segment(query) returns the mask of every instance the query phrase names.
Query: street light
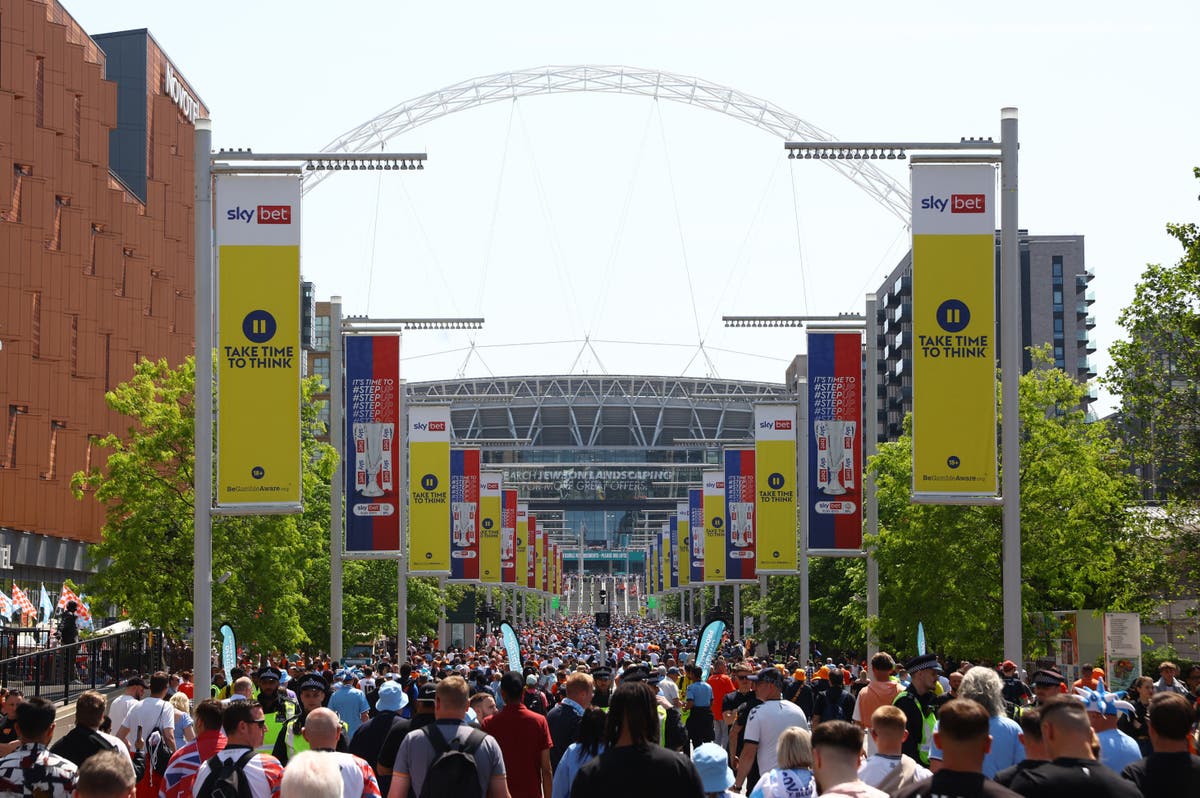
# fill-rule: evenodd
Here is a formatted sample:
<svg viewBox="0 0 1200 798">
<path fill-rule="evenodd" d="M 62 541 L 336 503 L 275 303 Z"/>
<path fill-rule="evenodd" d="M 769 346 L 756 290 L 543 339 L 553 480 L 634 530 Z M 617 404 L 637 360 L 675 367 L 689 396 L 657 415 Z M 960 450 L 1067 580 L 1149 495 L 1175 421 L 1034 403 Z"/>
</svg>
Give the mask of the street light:
<svg viewBox="0 0 1200 798">
<path fill-rule="evenodd" d="M 424 170 L 425 153 L 385 153 L 363 154 L 333 153 L 255 153 L 250 150 L 212 151 L 212 123 L 210 119 L 196 119 L 194 125 L 194 204 L 196 373 L 194 423 L 194 476 L 193 671 L 197 694 L 208 695 L 211 676 L 212 621 L 213 409 L 213 182 L 213 174 L 301 175 L 304 171 L 325 170 L 373 170 L 377 169 Z M 336 644 L 340 653 L 340 627 Z"/>
<path fill-rule="evenodd" d="M 999 163 L 1001 175 L 1001 346 L 1000 350 L 1002 417 L 1010 421 L 1001 425 L 1002 497 L 1003 516 L 1002 577 L 1003 613 L 1003 651 L 1006 658 L 1020 663 L 1023 655 L 1022 632 L 1020 493 L 1020 456 L 1019 383 L 1022 353 L 1020 328 L 1021 308 L 1021 281 L 1018 247 L 1018 111 L 1014 106 L 1000 109 L 1001 136 L 999 145 L 990 138 L 963 138 L 956 142 L 785 142 L 788 158 L 845 159 L 860 160 L 909 158 L 913 163 Z"/>
</svg>

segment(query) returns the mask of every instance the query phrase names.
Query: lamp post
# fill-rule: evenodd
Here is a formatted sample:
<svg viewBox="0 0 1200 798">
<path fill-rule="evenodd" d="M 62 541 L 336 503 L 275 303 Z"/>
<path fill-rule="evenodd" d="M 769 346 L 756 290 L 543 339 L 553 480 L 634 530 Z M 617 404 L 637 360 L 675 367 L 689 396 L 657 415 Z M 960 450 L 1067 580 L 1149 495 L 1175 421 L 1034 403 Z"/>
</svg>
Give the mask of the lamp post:
<svg viewBox="0 0 1200 798">
<path fill-rule="evenodd" d="M 909 157 L 912 163 L 966 164 L 971 163 L 999 163 L 1001 179 L 1001 248 L 1000 265 L 1001 349 L 1000 353 L 1002 426 L 1001 441 L 1003 535 L 1002 552 L 1003 652 L 1006 659 L 1023 662 L 1020 530 L 1020 456 L 1019 381 L 1021 369 L 1021 282 L 1018 247 L 1018 108 L 1005 107 L 1000 110 L 1001 136 L 999 144 L 990 139 L 965 139 L 955 142 L 785 142 L 789 159 L 849 160 L 902 159 Z"/>
<path fill-rule="evenodd" d="M 214 308 L 213 298 L 213 174 L 277 175 L 300 175 L 306 172 L 329 171 L 424 170 L 425 153 L 257 153 L 247 150 L 212 152 L 212 120 L 197 119 L 195 125 L 194 177 L 195 315 L 196 354 L 194 446 L 193 509 L 194 537 L 193 610 L 193 670 L 196 695 L 208 696 L 211 684 L 212 626 L 212 578 L 213 450 L 212 439 L 214 412 L 212 392 Z"/>
</svg>

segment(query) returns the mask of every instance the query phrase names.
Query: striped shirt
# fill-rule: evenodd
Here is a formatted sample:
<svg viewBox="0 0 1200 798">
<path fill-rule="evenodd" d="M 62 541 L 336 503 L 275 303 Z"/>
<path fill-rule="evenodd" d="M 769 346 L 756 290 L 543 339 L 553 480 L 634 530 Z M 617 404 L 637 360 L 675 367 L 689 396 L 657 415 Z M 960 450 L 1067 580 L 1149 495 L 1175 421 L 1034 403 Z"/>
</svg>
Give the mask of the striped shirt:
<svg viewBox="0 0 1200 798">
<path fill-rule="evenodd" d="M 194 782 L 200 766 L 216 752 L 224 749 L 227 739 L 221 730 L 204 731 L 193 741 L 179 748 L 172 756 L 160 783 L 159 798 L 188 798 L 192 795 Z"/>
<path fill-rule="evenodd" d="M 267 754 L 257 754 L 246 763 L 243 773 L 249 785 L 252 798 L 278 798 L 284 769 L 277 758 Z M 192 789 L 193 798 L 197 798 L 210 771 L 206 759 L 198 770 Z M 216 755 L 223 761 L 240 759 L 248 749 L 246 745 L 224 748 Z"/>
</svg>

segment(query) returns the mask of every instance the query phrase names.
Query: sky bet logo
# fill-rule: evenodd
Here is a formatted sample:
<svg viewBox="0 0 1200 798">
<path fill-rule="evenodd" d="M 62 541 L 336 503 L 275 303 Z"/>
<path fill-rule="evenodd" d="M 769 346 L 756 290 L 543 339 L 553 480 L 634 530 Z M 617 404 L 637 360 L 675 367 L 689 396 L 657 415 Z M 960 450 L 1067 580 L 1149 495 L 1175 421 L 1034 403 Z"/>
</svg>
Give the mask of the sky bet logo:
<svg viewBox="0 0 1200 798">
<path fill-rule="evenodd" d="M 922 210 L 935 210 L 941 214 L 949 207 L 951 213 L 984 213 L 986 209 L 985 194 L 954 194 L 948 199 L 932 196 L 922 199 L 920 206 Z"/>
<path fill-rule="evenodd" d="M 233 209 L 227 211 L 227 221 L 242 221 L 248 224 L 255 220 L 260 224 L 291 224 L 291 205 L 259 205 L 256 209 L 244 208 L 237 206 Z"/>
</svg>

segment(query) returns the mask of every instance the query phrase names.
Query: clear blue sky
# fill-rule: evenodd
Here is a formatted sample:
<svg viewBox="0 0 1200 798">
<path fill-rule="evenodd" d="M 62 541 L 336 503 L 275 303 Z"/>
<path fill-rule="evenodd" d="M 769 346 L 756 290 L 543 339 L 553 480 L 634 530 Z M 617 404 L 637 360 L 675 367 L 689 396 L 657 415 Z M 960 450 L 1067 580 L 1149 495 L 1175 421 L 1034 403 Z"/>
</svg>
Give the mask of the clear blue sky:
<svg viewBox="0 0 1200 798">
<path fill-rule="evenodd" d="M 1021 116 L 1021 226 L 1036 234 L 1084 234 L 1097 296 L 1097 364 L 1120 331 L 1115 322 L 1146 262 L 1175 262 L 1179 253 L 1163 225 L 1200 217 L 1192 167 L 1200 164 L 1193 37 L 1200 24 L 1200 3 L 1014 2 L 1001 5 L 866 2 L 842 7 L 793 3 L 627 2 L 580 4 L 228 2 L 66 1 L 67 9 L 92 33 L 148 27 L 212 110 L 216 145 L 269 151 L 314 150 L 395 105 L 462 80 L 548 64 L 623 64 L 704 78 L 768 100 L 843 139 L 947 140 L 999 134 L 999 108 L 1018 105 Z M 856 310 L 909 246 L 901 224 L 850 182 L 818 164 L 787 162 L 777 139 L 718 113 L 636 97 L 583 94 L 535 97 L 446 116 L 390 142 L 389 149 L 429 151 L 429 168 L 421 173 L 341 174 L 327 181 L 306 198 L 304 270 L 322 298 L 341 294 L 349 312 L 378 316 L 483 315 L 489 320 L 469 358 L 466 334 L 410 333 L 404 340 L 408 378 L 574 372 L 700 375 L 778 381 L 803 339 L 793 331 L 724 330 L 721 314 L 820 314 Z M 891 161 L 881 167 L 907 185 L 907 165 Z M 695 356 L 703 338 L 711 361 Z"/>
</svg>

